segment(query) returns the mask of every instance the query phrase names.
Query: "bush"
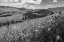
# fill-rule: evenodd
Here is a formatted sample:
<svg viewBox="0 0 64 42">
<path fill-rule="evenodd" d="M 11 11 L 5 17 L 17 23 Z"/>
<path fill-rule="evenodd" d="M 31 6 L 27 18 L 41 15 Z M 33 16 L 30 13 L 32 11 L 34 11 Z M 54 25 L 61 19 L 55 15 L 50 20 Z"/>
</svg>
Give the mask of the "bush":
<svg viewBox="0 0 64 42">
<path fill-rule="evenodd" d="M 63 38 L 64 40 L 64 18 L 60 16 L 59 17 L 55 17 L 55 23 L 51 23 L 53 24 L 50 26 L 51 30 L 49 32 L 48 30 L 49 26 L 48 29 L 46 26 L 44 29 L 40 29 L 43 31 L 41 33 L 37 35 L 37 38 L 35 34 L 37 34 L 35 32 L 33 33 L 32 42 L 64 42 Z"/>
<path fill-rule="evenodd" d="M 29 19 L 27 20 L 32 19 L 44 17 L 49 15 L 50 11 L 48 10 L 43 9 L 41 10 L 32 12 L 30 11 L 26 12 L 28 13 L 23 14 L 23 16 L 22 20 L 26 20 Z M 37 14 L 34 14 L 35 13 Z"/>
</svg>

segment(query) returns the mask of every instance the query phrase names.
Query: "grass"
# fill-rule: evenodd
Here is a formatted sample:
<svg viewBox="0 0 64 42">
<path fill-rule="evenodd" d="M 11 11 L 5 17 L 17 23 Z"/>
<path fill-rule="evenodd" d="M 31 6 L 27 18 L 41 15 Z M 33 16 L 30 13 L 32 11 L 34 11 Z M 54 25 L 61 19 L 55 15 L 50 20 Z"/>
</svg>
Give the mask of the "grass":
<svg viewBox="0 0 64 42">
<path fill-rule="evenodd" d="M 16 14 L 12 16 L 9 17 L 11 18 L 7 17 L 4 18 L 2 16 L 0 19 L 1 24 L 2 22 L 9 22 L 7 24 L 8 25 L 2 26 L 0 28 L 0 42 L 64 42 L 63 38 L 64 40 L 64 16 L 57 14 L 50 15 L 42 18 L 33 19 L 29 20 L 27 20 L 23 22 L 12 24 L 10 24 L 9 21 L 13 20 L 16 21 L 16 20 L 19 21 L 21 20 L 23 16 L 20 14 Z M 14 12 L 13 11 L 13 13 L 14 13 Z"/>
<path fill-rule="evenodd" d="M 17 24 L 11 24 L 12 25 L 6 26 L 4 28 L 6 27 L 6 28 L 8 30 L 6 33 L 4 33 L 4 36 L 0 39 L 0 42 L 59 42 L 60 41 L 60 42 L 63 42 L 63 35 L 64 35 L 63 33 L 64 33 L 63 31 L 64 29 L 63 29 L 64 27 L 63 26 L 64 24 L 63 24 L 64 23 L 64 17 L 58 15 L 51 15 L 51 16 L 47 16 L 48 17 L 40 18 L 35 20 L 34 18 L 33 20 L 27 21 L 21 23 L 17 23 Z M 57 40 L 57 38 L 56 38 L 58 36 L 61 37 Z M 52 19 L 52 21 L 50 21 Z M 1 29 L 4 30 L 4 29 Z M 52 16 L 53 16 L 53 17 Z M 1 31 L 2 32 L 2 31 Z M 4 31 L 5 32 L 5 31 Z"/>
</svg>

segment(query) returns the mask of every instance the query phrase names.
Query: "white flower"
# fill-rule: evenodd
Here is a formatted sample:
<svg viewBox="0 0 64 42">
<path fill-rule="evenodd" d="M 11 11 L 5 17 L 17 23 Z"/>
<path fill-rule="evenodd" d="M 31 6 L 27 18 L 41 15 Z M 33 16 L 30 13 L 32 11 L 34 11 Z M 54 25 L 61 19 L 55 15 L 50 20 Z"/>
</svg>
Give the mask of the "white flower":
<svg viewBox="0 0 64 42">
<path fill-rule="evenodd" d="M 58 38 L 55 39 L 59 40 L 61 38 L 59 36 L 55 36 Z"/>
</svg>

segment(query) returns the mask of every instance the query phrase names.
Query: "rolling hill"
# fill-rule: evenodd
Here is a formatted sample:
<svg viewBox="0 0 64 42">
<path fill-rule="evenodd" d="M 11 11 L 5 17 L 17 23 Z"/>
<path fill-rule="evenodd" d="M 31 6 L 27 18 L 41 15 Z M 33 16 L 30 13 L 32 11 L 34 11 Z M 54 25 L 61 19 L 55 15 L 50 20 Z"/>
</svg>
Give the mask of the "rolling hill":
<svg viewBox="0 0 64 42">
<path fill-rule="evenodd" d="M 33 10 L 29 9 L 21 8 L 10 7 L 0 6 L 0 42 L 64 42 L 63 38 L 64 40 L 64 35 L 63 37 L 64 33 L 64 16 L 60 14 L 59 14 L 55 12 L 59 12 L 60 10 L 60 12 L 63 11 L 64 11 L 63 8 L 64 7 L 54 8 L 45 9 L 37 10 Z M 22 18 L 25 17 L 22 15 L 25 15 L 28 20 L 22 22 Z M 52 15 L 50 11 L 54 12 Z M 13 23 L 16 21 L 18 23 Z"/>
<path fill-rule="evenodd" d="M 57 30 L 59 31 L 58 29 L 62 29 L 57 27 L 57 26 L 62 25 L 60 24 L 58 25 L 59 21 L 62 22 L 64 19 L 62 20 L 62 18 L 61 18 L 62 16 L 60 14 L 55 14 L 50 16 L 44 17 L 44 18 L 38 18 L 38 19 L 29 20 L 21 23 L 17 23 L 17 24 L 12 24 L 8 26 L 2 26 L 2 27 L 0 27 L 0 30 L 1 31 L 0 34 L 1 35 L 0 38 L 1 40 L 0 40 L 1 42 L 5 42 L 6 41 L 6 42 L 9 42 L 10 41 L 10 42 L 16 42 L 17 41 L 17 42 L 34 42 L 35 40 L 36 42 L 42 42 L 43 41 L 44 42 L 47 41 L 48 39 L 50 39 L 49 42 L 52 42 L 53 41 L 54 42 L 57 41 L 57 39 L 54 41 L 54 39 L 51 39 L 51 38 L 57 38 L 53 36 L 57 36 L 58 34 L 57 34 L 58 32 L 56 32 L 56 35 L 54 31 Z M 5 37 L 4 35 L 6 35 Z M 41 39 L 43 40 L 41 41 Z M 63 37 L 60 37 L 63 38 Z M 44 30 L 46 30 L 44 31 Z M 54 33 L 52 34 L 52 33 Z M 44 36 L 42 37 L 42 36 Z M 49 37 L 47 38 L 47 37 Z M 5 39 L 5 38 L 7 38 Z M 18 39 L 18 38 L 20 38 Z M 6 39 L 8 39 L 6 40 Z M 10 40 L 8 41 L 8 40 Z M 51 41 L 51 40 L 53 40 Z M 61 26 L 62 27 L 62 26 Z M 4 28 L 5 27 L 5 28 Z M 62 28 L 63 29 L 63 28 Z M 61 34 L 60 34 L 61 35 Z M 50 37 L 50 38 L 49 38 Z M 2 39 L 1 38 L 2 38 Z M 14 39 L 13 38 L 14 38 Z M 45 39 L 45 40 L 44 40 Z"/>
<path fill-rule="evenodd" d="M 58 13 L 64 11 L 64 7 L 59 7 L 55 8 L 50 8 L 47 10 L 54 12 L 54 13 Z"/>
</svg>

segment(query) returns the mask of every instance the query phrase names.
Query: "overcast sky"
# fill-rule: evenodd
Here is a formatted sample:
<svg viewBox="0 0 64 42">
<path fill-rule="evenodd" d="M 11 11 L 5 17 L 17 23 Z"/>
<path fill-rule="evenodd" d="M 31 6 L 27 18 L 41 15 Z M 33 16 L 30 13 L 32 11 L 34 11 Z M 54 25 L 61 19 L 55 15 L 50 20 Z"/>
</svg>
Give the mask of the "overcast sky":
<svg viewBox="0 0 64 42">
<path fill-rule="evenodd" d="M 64 0 L 0 0 L 0 6 L 7 6 L 18 7 L 19 8 L 20 7 L 24 7 L 29 9 L 33 9 L 44 8 L 48 8 L 57 7 L 64 6 Z"/>
</svg>

